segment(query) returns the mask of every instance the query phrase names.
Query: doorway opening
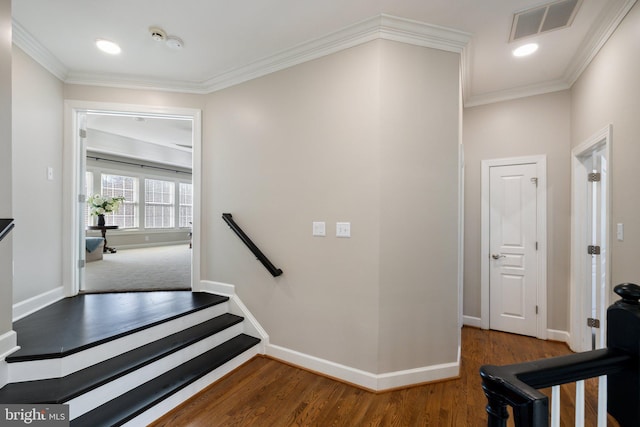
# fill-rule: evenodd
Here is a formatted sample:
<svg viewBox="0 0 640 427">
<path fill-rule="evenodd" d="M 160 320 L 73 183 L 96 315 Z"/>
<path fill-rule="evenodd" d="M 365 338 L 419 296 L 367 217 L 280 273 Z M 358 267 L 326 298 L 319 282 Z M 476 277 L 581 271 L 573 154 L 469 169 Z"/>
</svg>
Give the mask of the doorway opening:
<svg viewBox="0 0 640 427">
<path fill-rule="evenodd" d="M 200 110 L 68 101 L 65 105 L 65 159 L 71 167 L 65 169 L 64 183 L 65 205 L 65 239 L 63 247 L 65 294 L 71 296 L 81 292 L 140 290 L 196 289 L 199 283 L 199 241 L 197 232 L 200 222 L 199 208 L 200 180 L 199 158 L 201 143 Z M 95 200 L 95 196 L 104 198 L 120 196 L 124 197 L 117 210 L 104 215 L 104 225 L 98 223 L 95 208 L 92 214 L 88 201 Z M 103 244 L 89 253 L 89 240 Z"/>
<path fill-rule="evenodd" d="M 610 268 L 611 262 L 611 229 L 610 220 L 611 168 L 609 162 L 611 149 L 612 127 L 609 125 L 572 150 L 572 229 L 570 311 L 571 319 L 571 334 L 570 347 L 575 351 L 586 351 L 604 347 L 606 343 L 606 310 L 609 305 L 611 288 Z"/>
</svg>

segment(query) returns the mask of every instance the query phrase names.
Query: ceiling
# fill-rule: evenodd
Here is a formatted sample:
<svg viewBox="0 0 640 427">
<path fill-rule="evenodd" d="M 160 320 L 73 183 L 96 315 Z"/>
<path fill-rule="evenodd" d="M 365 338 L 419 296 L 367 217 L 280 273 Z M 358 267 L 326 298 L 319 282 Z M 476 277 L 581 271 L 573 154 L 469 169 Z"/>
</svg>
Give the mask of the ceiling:
<svg viewBox="0 0 640 427">
<path fill-rule="evenodd" d="M 377 38 L 395 40 L 462 53 L 462 81 L 465 107 L 565 89 L 571 86 L 636 0 L 582 0 L 571 27 L 548 32 L 519 42 L 508 42 L 514 14 L 553 1 L 537 0 L 181 0 L 121 0 L 99 1 L 75 0 L 14 0 L 12 4 L 14 25 L 13 42 L 64 82 L 70 83 L 137 88 L 150 88 L 195 93 L 209 93 L 281 69 Z M 148 29 L 153 26 L 161 27 L 168 34 L 182 39 L 184 48 L 177 50 L 152 39 Z M 117 42 L 123 49 L 119 56 L 110 56 L 97 50 L 93 43 L 99 37 Z M 534 40 L 541 46 L 533 56 L 515 59 L 511 52 L 516 46 Z"/>
</svg>

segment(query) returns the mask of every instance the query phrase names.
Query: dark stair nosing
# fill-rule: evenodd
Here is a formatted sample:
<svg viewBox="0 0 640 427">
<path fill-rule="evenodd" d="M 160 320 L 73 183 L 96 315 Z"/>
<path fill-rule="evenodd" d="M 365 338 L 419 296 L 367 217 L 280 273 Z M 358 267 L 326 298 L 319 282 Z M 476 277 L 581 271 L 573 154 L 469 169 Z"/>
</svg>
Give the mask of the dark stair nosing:
<svg viewBox="0 0 640 427">
<path fill-rule="evenodd" d="M 227 313 L 214 318 L 114 357 L 61 378 L 57 378 L 11 383 L 0 389 L 0 403 L 28 403 L 32 404 L 47 403 L 63 403 L 112 381 L 215 334 L 243 321 L 242 317 Z"/>
<path fill-rule="evenodd" d="M 230 297 L 207 293 L 206 297 L 208 301 L 176 314 L 149 322 L 116 334 L 106 336 L 103 338 L 70 347 L 56 347 L 56 352 L 44 352 L 36 354 L 24 354 L 24 349 L 21 349 L 9 356 L 4 360 L 8 363 L 12 363 L 37 360 L 62 358 L 85 350 L 153 327 L 197 312 L 227 302 Z M 20 331 L 14 324 L 14 328 L 18 333 L 18 337 L 22 336 Z M 25 322 L 29 320 L 28 317 L 17 321 L 18 322 Z M 198 293 L 191 292 L 192 296 L 198 296 Z M 43 311 L 48 309 L 50 307 L 46 307 Z"/>
<path fill-rule="evenodd" d="M 129 421 L 222 365 L 238 356 L 259 343 L 260 339 L 249 336 L 245 334 L 241 334 L 228 341 L 141 385 L 106 403 L 72 420 L 70 426 L 77 427 L 88 426 L 92 427 L 105 426 L 119 426 Z"/>
</svg>

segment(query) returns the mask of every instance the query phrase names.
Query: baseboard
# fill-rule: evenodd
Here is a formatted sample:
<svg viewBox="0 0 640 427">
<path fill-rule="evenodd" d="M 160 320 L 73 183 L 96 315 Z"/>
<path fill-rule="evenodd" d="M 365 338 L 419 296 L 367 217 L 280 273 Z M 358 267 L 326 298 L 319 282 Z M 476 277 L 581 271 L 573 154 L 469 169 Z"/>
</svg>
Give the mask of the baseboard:
<svg viewBox="0 0 640 427">
<path fill-rule="evenodd" d="M 261 339 L 259 346 L 259 354 L 265 354 L 267 346 L 269 345 L 269 335 L 235 293 L 235 286 L 233 285 L 220 282 L 201 280 L 198 290 L 215 294 L 227 296 L 230 298 L 229 303 L 230 313 L 244 317 L 245 333 Z"/>
<path fill-rule="evenodd" d="M 471 316 L 463 315 L 463 325 L 464 325 L 472 327 L 481 328 L 481 318 Z"/>
<path fill-rule="evenodd" d="M 555 341 L 564 342 L 568 344 L 570 343 L 570 336 L 569 332 L 565 331 L 557 330 L 547 329 L 547 339 L 550 340 Z"/>
<path fill-rule="evenodd" d="M 459 361 L 455 362 L 381 374 L 375 374 L 333 362 L 275 345 L 271 344 L 267 347 L 267 355 L 284 362 L 319 374 L 355 385 L 371 391 L 378 392 L 419 384 L 456 378 L 459 376 Z"/>
<path fill-rule="evenodd" d="M 62 286 L 20 302 L 13 305 L 13 322 L 24 317 L 58 301 L 64 298 L 65 296 L 64 288 Z"/>
<path fill-rule="evenodd" d="M 147 248 L 166 246 L 187 245 L 189 244 L 189 239 L 184 241 L 159 242 L 147 243 L 138 244 L 120 245 L 120 243 L 117 247 L 118 250 L 134 249 Z"/>
<path fill-rule="evenodd" d="M 8 382 L 9 375 L 8 372 L 8 366 L 6 362 L 5 363 L 5 358 L 16 351 L 20 348 L 17 344 L 17 335 L 15 331 L 12 330 L 0 336 L 0 388 L 4 387 Z"/>
<path fill-rule="evenodd" d="M 199 286 L 199 291 L 207 292 L 211 293 L 230 297 L 235 295 L 235 286 L 233 285 L 220 282 L 201 280 Z"/>
</svg>

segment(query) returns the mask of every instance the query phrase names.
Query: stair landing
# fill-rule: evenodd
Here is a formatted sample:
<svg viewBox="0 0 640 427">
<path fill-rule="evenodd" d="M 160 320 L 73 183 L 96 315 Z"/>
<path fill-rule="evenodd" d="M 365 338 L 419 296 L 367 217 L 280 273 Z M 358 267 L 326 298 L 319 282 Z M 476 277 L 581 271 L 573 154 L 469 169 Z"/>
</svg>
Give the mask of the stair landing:
<svg viewBox="0 0 640 427">
<path fill-rule="evenodd" d="M 17 334 L 19 350 L 6 358 L 7 362 L 13 362 L 57 358 L 64 357 L 124 336 L 226 301 L 228 297 L 204 293 L 185 291 L 153 291 L 151 292 L 139 292 L 83 294 L 61 300 L 41 310 L 15 322 L 12 327 Z"/>
</svg>

